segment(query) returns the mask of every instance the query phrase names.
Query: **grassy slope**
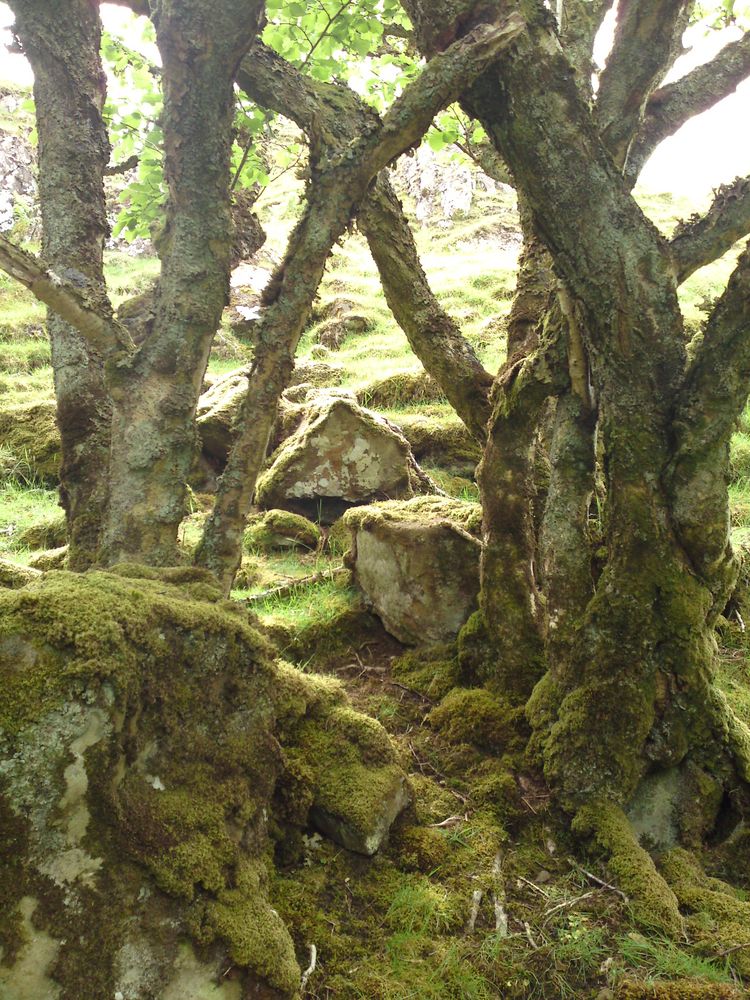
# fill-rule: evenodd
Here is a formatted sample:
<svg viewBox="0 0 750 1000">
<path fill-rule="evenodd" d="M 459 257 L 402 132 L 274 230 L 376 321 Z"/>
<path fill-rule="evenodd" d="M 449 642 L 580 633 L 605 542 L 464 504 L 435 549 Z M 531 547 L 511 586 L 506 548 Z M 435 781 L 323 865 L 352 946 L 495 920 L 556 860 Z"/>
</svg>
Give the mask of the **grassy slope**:
<svg viewBox="0 0 750 1000">
<path fill-rule="evenodd" d="M 379 718 L 392 734 L 414 785 L 415 807 L 401 822 L 385 852 L 368 864 L 313 835 L 281 871 L 274 888 L 275 904 L 293 928 L 302 959 L 313 942 L 319 950 L 319 967 L 311 982 L 311 996 L 397 1000 L 594 997 L 632 976 L 646 984 L 687 976 L 718 985 L 732 983 L 732 966 L 641 932 L 622 898 L 598 886 L 570 856 L 572 847 L 549 810 L 543 789 L 530 778 L 519 796 L 514 776 L 525 767 L 516 744 L 476 746 L 468 735 L 444 730 L 431 712 L 456 679 L 449 652 L 440 668 L 400 660 L 403 650 L 383 633 L 343 581 L 328 580 L 253 604 L 288 656 L 307 669 L 323 669 L 342 678 L 357 706 Z M 496 369 L 503 357 L 502 319 L 510 309 L 517 242 L 507 236 L 514 208 L 509 198 L 483 196 L 470 217 L 419 231 L 418 238 L 426 270 L 441 301 L 460 321 L 487 368 Z M 349 299 L 372 321 L 369 333 L 350 336 L 333 358 L 345 366 L 344 385 L 356 390 L 397 372 L 421 369 L 386 307 L 365 242 L 355 234 L 334 252 L 321 289 L 318 310 L 339 296 Z M 51 379 L 41 311 L 31 297 L 0 276 L 0 404 L 50 396 Z M 55 493 L 29 477 L 22 458 L 0 454 L 0 552 L 25 562 L 32 554 L 12 547 L 20 529 L 51 516 L 57 510 Z M 340 564 L 340 558 L 319 553 L 291 554 L 257 550 L 246 553 L 245 588 L 234 593 L 240 600 Z M 750 413 L 735 447 L 734 524 L 739 538 L 750 532 Z M 157 262 L 108 254 L 108 275 L 115 302 L 140 291 L 156 271 Z M 696 330 L 702 316 L 701 303 L 715 296 L 731 265 L 724 260 L 692 278 L 682 291 L 689 329 Z M 725 657 L 726 678 L 738 704 L 749 708 L 747 659 L 741 646 Z M 456 423 L 447 404 L 401 401 L 387 413 L 395 420 L 421 414 L 436 422 Z M 645 207 L 666 233 L 691 208 L 656 196 L 644 199 Z M 270 249 L 278 254 L 295 212 L 288 191 L 280 198 L 284 212 L 269 223 Z M 512 933 L 506 939 L 496 933 L 491 893 L 502 883 Z M 199 510 L 184 524 L 185 545 L 197 540 L 202 516 Z M 473 892 L 484 892 L 473 932 L 466 932 Z M 470 494 L 472 484 L 444 476 L 443 486 Z M 317 325 L 310 326 L 299 351 L 305 355 L 316 341 Z M 211 369 L 224 372 L 237 362 L 214 358 Z M 606 876 L 593 859 L 587 870 Z"/>
</svg>

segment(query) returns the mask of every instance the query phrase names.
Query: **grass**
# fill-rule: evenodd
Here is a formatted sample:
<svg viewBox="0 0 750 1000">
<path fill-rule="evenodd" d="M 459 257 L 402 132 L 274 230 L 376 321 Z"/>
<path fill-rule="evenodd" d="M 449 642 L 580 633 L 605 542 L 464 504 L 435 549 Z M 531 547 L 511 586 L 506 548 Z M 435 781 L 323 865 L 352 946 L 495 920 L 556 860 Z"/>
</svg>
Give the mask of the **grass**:
<svg viewBox="0 0 750 1000">
<path fill-rule="evenodd" d="M 0 557 L 12 557 L 14 561 L 25 564 L 33 553 L 28 550 L 13 546 L 14 537 L 27 528 L 47 521 L 60 513 L 57 492 L 41 485 L 21 475 L 13 475 L 6 478 L 0 478 Z"/>
</svg>

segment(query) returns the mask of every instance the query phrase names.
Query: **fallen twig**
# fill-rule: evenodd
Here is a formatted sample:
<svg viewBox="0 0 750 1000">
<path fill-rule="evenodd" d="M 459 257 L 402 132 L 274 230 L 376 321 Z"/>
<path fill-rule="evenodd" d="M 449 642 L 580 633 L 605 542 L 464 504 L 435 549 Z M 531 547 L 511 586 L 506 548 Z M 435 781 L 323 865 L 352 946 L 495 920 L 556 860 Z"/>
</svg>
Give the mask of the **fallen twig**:
<svg viewBox="0 0 750 1000">
<path fill-rule="evenodd" d="M 317 963 L 317 949 L 315 944 L 310 944 L 310 964 L 303 974 L 301 979 L 300 988 L 301 994 L 305 992 L 308 981 L 315 971 Z"/>
<path fill-rule="evenodd" d="M 508 915 L 505 909 L 506 895 L 503 878 L 502 865 L 503 856 L 501 851 L 498 851 L 494 861 L 492 870 L 494 886 L 494 899 L 495 921 L 496 932 L 498 936 L 503 938 L 508 936 Z"/>
<path fill-rule="evenodd" d="M 322 582 L 331 581 L 344 575 L 348 575 L 350 571 L 344 567 L 333 569 L 328 569 L 321 572 L 297 579 L 287 584 L 241 599 L 240 603 L 247 604 L 253 604 L 270 599 L 282 599 L 293 595 L 298 589 L 312 586 Z"/>
<path fill-rule="evenodd" d="M 472 895 L 472 905 L 467 926 L 467 933 L 471 933 L 474 931 L 479 912 L 480 907 L 483 896 L 483 891 L 480 889 L 475 889 Z"/>
</svg>

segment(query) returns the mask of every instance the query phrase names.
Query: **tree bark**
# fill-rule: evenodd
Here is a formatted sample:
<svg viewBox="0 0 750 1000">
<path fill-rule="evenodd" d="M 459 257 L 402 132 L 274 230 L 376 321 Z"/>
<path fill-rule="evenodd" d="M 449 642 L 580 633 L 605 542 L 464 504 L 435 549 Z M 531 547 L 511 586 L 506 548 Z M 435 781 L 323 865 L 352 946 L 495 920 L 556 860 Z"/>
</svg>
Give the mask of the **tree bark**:
<svg viewBox="0 0 750 1000">
<path fill-rule="evenodd" d="M 39 193 L 42 217 L 44 261 L 57 275 L 84 289 L 97 310 L 111 315 L 104 282 L 103 263 L 104 240 L 108 232 L 102 176 L 109 159 L 109 143 L 102 115 L 106 85 L 100 57 L 101 28 L 98 7 L 86 0 L 13 0 L 11 6 L 16 18 L 15 31 L 32 66 L 38 135 Z M 85 340 L 77 330 L 52 310 L 47 314 L 62 452 L 60 496 L 68 521 L 70 567 L 83 570 L 97 558 L 107 504 L 111 405 L 104 383 L 103 353 Z"/>
<path fill-rule="evenodd" d="M 481 121 L 514 177 L 557 271 L 573 297 L 582 353 L 597 407 L 607 505 L 604 569 L 561 654 L 549 646 L 550 662 L 527 707 L 547 774 L 562 803 L 572 809 L 594 799 L 628 804 L 646 773 L 698 767 L 726 789 L 744 787 L 750 758 L 750 736 L 729 712 L 714 687 L 713 622 L 729 571 L 723 506 L 711 563 L 711 530 L 695 539 L 711 570 L 697 569 L 665 480 L 673 455 L 673 414 L 680 409 L 688 369 L 672 254 L 625 189 L 554 35 L 553 19 L 539 7 L 527 15 L 527 33 L 465 94 L 464 107 Z M 501 635 L 508 619 L 507 596 L 519 590 L 512 608 L 535 598 L 535 579 L 522 580 L 511 561 L 506 576 L 492 562 L 506 511 L 494 498 L 505 489 L 513 500 L 523 476 L 516 468 L 515 450 L 525 451 L 524 438 L 492 450 L 498 440 L 493 430 L 482 465 L 486 550 L 483 566 L 482 603 L 487 629 Z M 439 46 L 442 35 L 473 21 L 466 4 L 458 21 L 450 0 L 425 8 L 416 0 L 405 0 L 426 55 Z M 591 450 L 585 445 L 586 459 L 561 456 L 560 474 L 573 477 L 564 492 L 571 502 L 577 495 L 579 527 L 591 466 Z M 743 328 L 737 290 L 716 313 L 716 342 L 730 342 L 718 332 Z M 708 439 L 705 458 L 714 484 L 718 467 L 714 444 Z M 725 401 L 728 389 L 726 377 L 715 382 L 714 391 Z M 730 430 L 724 422 L 717 439 L 725 450 Z M 564 562 L 575 546 L 564 544 L 558 550 Z M 696 455 L 687 455 L 685 469 L 696 471 Z M 487 16 L 485 7 L 475 6 L 475 17 Z M 693 421 L 701 411 L 699 403 L 690 409 Z M 738 409 L 723 405 L 724 417 Z M 496 674 L 504 679 L 501 657 Z M 557 506 L 554 486 L 548 499 Z M 691 385 L 700 377 L 693 367 Z M 710 391 L 695 398 L 707 402 Z"/>
<path fill-rule="evenodd" d="M 104 542 L 104 560 L 109 564 L 126 560 L 169 565 L 177 560 L 177 530 L 183 517 L 186 484 L 196 452 L 195 412 L 212 341 L 228 299 L 232 232 L 230 182 L 230 164 L 234 102 L 233 85 L 236 69 L 259 27 L 263 4 L 229 0 L 209 5 L 197 1 L 162 0 L 156 20 L 157 38 L 163 64 L 161 79 L 164 90 L 165 177 L 168 189 L 166 226 L 159 242 L 162 268 L 157 291 L 153 332 L 134 356 L 111 375 L 114 404 L 110 512 Z"/>
</svg>

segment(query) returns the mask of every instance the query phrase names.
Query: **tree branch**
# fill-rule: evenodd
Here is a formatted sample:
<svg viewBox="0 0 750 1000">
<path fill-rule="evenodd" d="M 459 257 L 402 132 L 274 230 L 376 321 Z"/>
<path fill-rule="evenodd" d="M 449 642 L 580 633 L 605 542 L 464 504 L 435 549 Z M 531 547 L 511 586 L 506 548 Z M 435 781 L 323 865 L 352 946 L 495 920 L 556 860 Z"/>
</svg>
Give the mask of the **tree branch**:
<svg viewBox="0 0 750 1000">
<path fill-rule="evenodd" d="M 671 247 L 675 265 L 678 283 L 682 283 L 698 269 L 722 256 L 739 240 L 750 232 L 750 176 L 742 178 L 738 177 L 732 183 L 720 187 L 708 212 L 703 216 L 695 216 L 680 225 L 672 238 Z"/>
<path fill-rule="evenodd" d="M 381 172 L 375 185 L 368 193 L 359 211 L 360 227 L 368 240 L 379 271 L 388 303 L 414 351 L 426 369 L 442 388 L 465 424 L 480 440 L 484 438 L 489 415 L 488 392 L 492 379 L 482 366 L 457 325 L 441 307 L 430 287 L 419 261 L 417 249 L 407 221 L 385 173 Z M 254 100 L 292 119 L 308 134 L 316 156 L 330 159 L 351 149 L 341 128 L 342 117 L 351 129 L 365 132 L 377 119 L 356 93 L 343 85 L 317 82 L 303 75 L 263 45 L 256 45 L 238 73 L 238 82 Z"/>
<path fill-rule="evenodd" d="M 746 404 L 750 379 L 750 245 L 742 254 L 726 288 L 709 319 L 702 342 L 696 353 L 679 400 L 674 425 L 677 446 L 669 480 L 674 498 L 674 516 L 683 541 L 700 571 L 710 576 L 715 566 L 722 563 L 728 542 L 728 514 L 725 525 L 715 514 L 726 507 L 726 467 L 728 459 L 728 442 L 734 423 Z"/>
<path fill-rule="evenodd" d="M 490 414 L 489 393 L 493 379 L 481 364 L 456 323 L 441 307 L 430 287 L 420 261 L 412 233 L 400 203 L 385 173 L 381 173 L 361 208 L 358 219 L 360 228 L 366 237 L 379 272 L 387 302 L 414 352 L 430 375 L 435 379 L 462 420 L 478 440 L 485 441 Z"/>
<path fill-rule="evenodd" d="M 512 12 L 499 24 L 480 24 L 470 33 L 430 60 L 417 79 L 408 85 L 383 118 L 383 125 L 373 155 L 379 164 L 377 172 L 422 138 L 437 112 L 457 100 L 471 81 L 479 76 L 495 62 L 499 57 L 526 29 L 526 23 L 520 13 Z"/>
<path fill-rule="evenodd" d="M 7 240 L 4 236 L 0 236 L 0 268 L 31 291 L 37 299 L 46 305 L 77 330 L 92 347 L 106 355 L 116 351 L 133 349 L 133 344 L 127 331 L 110 315 L 103 314 L 92 306 L 86 293 L 83 276 L 74 273 L 83 280 L 78 287 L 49 270 L 36 258 Z"/>
<path fill-rule="evenodd" d="M 107 0 L 108 3 L 129 8 L 138 15 L 149 17 L 150 15 L 150 10 L 148 0 Z"/>
<path fill-rule="evenodd" d="M 678 52 L 682 32 L 687 25 L 690 4 L 685 0 L 620 0 L 614 46 L 601 77 L 596 108 L 603 140 L 619 166 L 624 166 L 630 146 L 638 130 L 646 102 L 653 90 L 663 78 Z"/>
<path fill-rule="evenodd" d="M 333 157 L 320 138 L 331 126 L 319 118 L 319 107 L 309 106 L 311 129 L 311 179 L 306 210 L 291 236 L 285 257 L 263 297 L 268 307 L 261 322 L 252 375 L 239 420 L 238 432 L 218 489 L 216 503 L 195 556 L 196 562 L 214 572 L 228 592 L 240 561 L 242 533 L 275 418 L 279 398 L 291 373 L 294 355 L 333 244 L 344 234 L 378 172 L 422 137 L 437 112 L 458 98 L 463 89 L 487 68 L 524 31 L 525 21 L 514 13 L 499 25 L 482 25 L 434 59 L 404 91 L 381 122 L 373 111 L 362 109 L 352 117 L 350 100 L 338 97 L 339 115 L 332 129 Z M 252 82 L 254 64 L 250 61 L 247 81 Z M 303 112 L 297 112 L 294 120 L 301 120 Z"/>
<path fill-rule="evenodd" d="M 652 94 L 648 102 L 643 122 L 629 155 L 626 170 L 627 176 L 635 180 L 648 159 L 662 141 L 675 133 L 691 118 L 707 110 L 732 93 L 743 80 L 750 76 L 750 30 L 740 39 L 725 46 L 714 59 L 698 67 L 677 81 L 660 88 Z"/>
<path fill-rule="evenodd" d="M 614 0 L 566 0 L 563 8 L 562 23 L 560 29 L 560 35 L 564 50 L 579 75 L 581 87 L 590 99 L 591 93 L 591 77 L 593 70 L 593 49 L 596 36 L 607 13 L 613 5 Z"/>
</svg>

